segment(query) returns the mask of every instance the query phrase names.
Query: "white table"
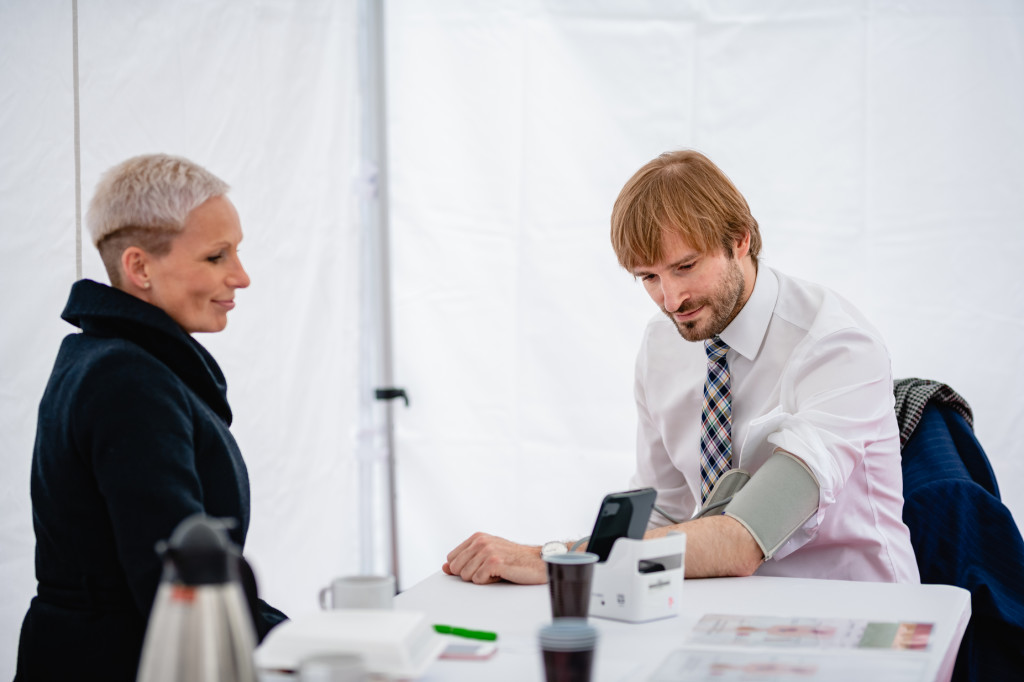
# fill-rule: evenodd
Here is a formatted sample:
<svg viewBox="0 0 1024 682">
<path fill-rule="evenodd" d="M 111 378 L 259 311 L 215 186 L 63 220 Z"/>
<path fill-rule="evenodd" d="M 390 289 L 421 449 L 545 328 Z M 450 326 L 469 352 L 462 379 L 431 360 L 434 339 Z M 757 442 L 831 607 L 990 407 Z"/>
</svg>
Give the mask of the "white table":
<svg viewBox="0 0 1024 682">
<path fill-rule="evenodd" d="M 935 624 L 927 652 L 901 652 L 892 655 L 927 657 L 923 680 L 949 680 L 957 652 L 970 616 L 970 593 L 960 588 L 938 585 L 903 585 L 753 576 L 684 581 L 681 616 L 642 624 L 633 624 L 591 617 L 590 622 L 598 628 L 600 637 L 595 664 L 595 682 L 646 680 L 672 651 L 680 648 L 701 616 L 711 613 L 771 616 L 859 619 L 888 622 L 926 622 Z M 497 653 L 487 661 L 436 660 L 421 679 L 426 682 L 458 682 L 462 680 L 541 680 L 543 676 L 536 636 L 538 629 L 551 620 L 547 585 L 523 586 L 504 583 L 480 586 L 438 573 L 396 596 L 395 608 L 426 612 L 431 622 L 499 633 Z"/>
</svg>

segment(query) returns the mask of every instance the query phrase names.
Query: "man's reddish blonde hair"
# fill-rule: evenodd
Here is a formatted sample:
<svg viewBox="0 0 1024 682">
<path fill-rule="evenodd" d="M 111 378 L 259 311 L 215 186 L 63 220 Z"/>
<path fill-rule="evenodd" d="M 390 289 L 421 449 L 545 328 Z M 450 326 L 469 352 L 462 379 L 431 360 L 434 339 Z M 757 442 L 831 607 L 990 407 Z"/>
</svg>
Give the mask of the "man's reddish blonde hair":
<svg viewBox="0 0 1024 682">
<path fill-rule="evenodd" d="M 703 253 L 712 253 L 722 249 L 731 255 L 735 243 L 750 233 L 749 253 L 756 265 L 761 246 L 758 224 L 752 215 L 745 199 L 724 173 L 704 155 L 691 149 L 664 153 L 639 169 L 623 187 L 614 205 L 611 218 L 611 241 L 620 264 L 629 272 L 661 262 L 663 256 L 661 246 L 663 234 L 668 231 L 676 232 L 685 242 Z"/>
</svg>

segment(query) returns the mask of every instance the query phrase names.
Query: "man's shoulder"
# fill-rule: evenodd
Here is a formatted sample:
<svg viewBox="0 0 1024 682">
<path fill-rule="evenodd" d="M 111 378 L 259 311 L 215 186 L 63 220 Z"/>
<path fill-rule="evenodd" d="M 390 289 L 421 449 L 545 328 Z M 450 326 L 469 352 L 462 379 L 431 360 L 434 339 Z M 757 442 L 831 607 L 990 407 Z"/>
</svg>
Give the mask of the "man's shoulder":
<svg viewBox="0 0 1024 682">
<path fill-rule="evenodd" d="M 779 292 L 773 316 L 778 319 L 803 331 L 811 338 L 820 339 L 842 332 L 861 333 L 881 341 L 881 335 L 863 313 L 851 301 L 827 286 L 775 271 L 779 284 Z"/>
</svg>

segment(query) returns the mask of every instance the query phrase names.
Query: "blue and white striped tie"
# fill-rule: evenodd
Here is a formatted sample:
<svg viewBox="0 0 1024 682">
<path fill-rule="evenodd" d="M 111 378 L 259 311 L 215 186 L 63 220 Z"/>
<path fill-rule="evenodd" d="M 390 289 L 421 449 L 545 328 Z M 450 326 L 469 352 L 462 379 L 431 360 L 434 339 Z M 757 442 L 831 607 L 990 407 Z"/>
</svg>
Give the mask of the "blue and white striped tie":
<svg viewBox="0 0 1024 682">
<path fill-rule="evenodd" d="M 717 337 L 705 341 L 705 348 L 708 358 L 708 370 L 705 384 L 701 424 L 701 505 L 703 506 L 714 485 L 720 476 L 731 467 L 731 399 L 730 376 L 726 355 L 729 347 Z"/>
</svg>

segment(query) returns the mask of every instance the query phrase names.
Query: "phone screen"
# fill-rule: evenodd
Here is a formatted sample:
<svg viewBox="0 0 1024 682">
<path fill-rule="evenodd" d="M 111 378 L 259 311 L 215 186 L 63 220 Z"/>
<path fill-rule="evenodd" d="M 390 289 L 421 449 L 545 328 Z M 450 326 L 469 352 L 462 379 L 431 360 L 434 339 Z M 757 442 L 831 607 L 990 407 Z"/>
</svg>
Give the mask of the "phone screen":
<svg viewBox="0 0 1024 682">
<path fill-rule="evenodd" d="M 643 536 L 656 498 L 656 492 L 652 487 L 624 492 L 609 494 L 603 499 L 586 551 L 597 554 L 600 562 L 606 561 L 616 539 L 622 536 L 640 540 Z"/>
</svg>

